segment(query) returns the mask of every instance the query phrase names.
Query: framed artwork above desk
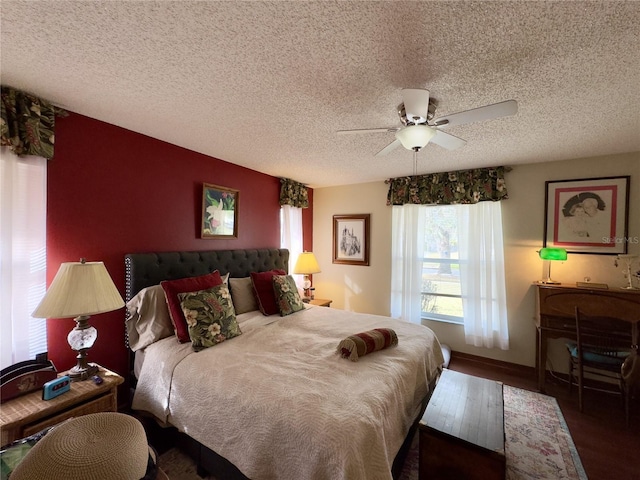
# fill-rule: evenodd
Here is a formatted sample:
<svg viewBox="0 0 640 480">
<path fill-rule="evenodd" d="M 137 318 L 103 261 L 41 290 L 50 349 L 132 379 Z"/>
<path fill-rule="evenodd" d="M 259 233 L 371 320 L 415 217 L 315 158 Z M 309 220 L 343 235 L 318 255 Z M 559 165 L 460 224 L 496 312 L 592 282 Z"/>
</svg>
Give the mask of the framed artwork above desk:
<svg viewBox="0 0 640 480">
<path fill-rule="evenodd" d="M 630 176 L 546 181 L 544 247 L 557 247 L 564 248 L 570 253 L 612 254 L 627 254 L 629 192 Z"/>
<path fill-rule="evenodd" d="M 535 284 L 536 290 L 536 370 L 538 381 L 538 391 L 545 392 L 545 386 L 547 351 L 547 340 L 555 338 L 576 339 L 575 324 L 575 308 L 580 307 L 591 315 L 615 317 L 629 322 L 636 339 L 638 334 L 638 323 L 640 323 L 640 290 L 608 289 L 594 289 L 578 287 L 574 285 L 553 285 Z"/>
</svg>

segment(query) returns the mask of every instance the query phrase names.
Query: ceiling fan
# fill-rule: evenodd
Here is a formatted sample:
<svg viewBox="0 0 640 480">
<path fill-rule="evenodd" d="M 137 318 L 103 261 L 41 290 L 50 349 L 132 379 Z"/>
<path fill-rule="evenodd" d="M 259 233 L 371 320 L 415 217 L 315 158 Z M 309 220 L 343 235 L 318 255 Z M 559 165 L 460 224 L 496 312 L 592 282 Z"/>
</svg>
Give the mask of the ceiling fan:
<svg viewBox="0 0 640 480">
<path fill-rule="evenodd" d="M 514 115 L 517 111 L 517 103 L 514 99 L 444 116 L 434 119 L 436 107 L 436 101 L 429 96 L 429 91 L 424 89 L 402 89 L 402 96 L 403 101 L 398 107 L 398 114 L 403 126 L 399 127 L 345 130 L 338 130 L 338 134 L 382 133 L 395 132 L 396 139 L 376 154 L 376 156 L 385 155 L 401 145 L 405 148 L 417 152 L 423 148 L 430 142 L 449 150 L 460 148 L 466 144 L 465 140 L 443 131 L 443 127 L 464 124 Z"/>
</svg>

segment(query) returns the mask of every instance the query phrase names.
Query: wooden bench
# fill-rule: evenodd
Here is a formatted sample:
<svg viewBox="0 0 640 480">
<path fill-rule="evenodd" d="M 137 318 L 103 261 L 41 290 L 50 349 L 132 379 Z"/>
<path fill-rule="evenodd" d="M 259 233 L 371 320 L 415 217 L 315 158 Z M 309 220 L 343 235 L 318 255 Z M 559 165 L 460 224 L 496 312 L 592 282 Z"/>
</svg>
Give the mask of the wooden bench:
<svg viewBox="0 0 640 480">
<path fill-rule="evenodd" d="M 434 479 L 505 479 L 505 450 L 503 389 L 502 383 L 484 379 L 445 369 L 441 376 L 423 417 L 419 424 L 419 480 Z"/>
</svg>

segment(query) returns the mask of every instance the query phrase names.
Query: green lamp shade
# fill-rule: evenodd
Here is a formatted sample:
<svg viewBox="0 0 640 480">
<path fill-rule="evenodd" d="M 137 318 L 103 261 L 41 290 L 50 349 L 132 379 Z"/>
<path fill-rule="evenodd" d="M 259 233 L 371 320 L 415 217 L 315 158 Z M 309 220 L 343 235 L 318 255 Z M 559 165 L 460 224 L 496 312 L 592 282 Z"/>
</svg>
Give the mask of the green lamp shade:
<svg viewBox="0 0 640 480">
<path fill-rule="evenodd" d="M 567 253 L 566 249 L 562 248 L 542 248 L 539 252 L 540 258 L 544 260 L 558 260 L 562 261 L 567 260 Z"/>
</svg>

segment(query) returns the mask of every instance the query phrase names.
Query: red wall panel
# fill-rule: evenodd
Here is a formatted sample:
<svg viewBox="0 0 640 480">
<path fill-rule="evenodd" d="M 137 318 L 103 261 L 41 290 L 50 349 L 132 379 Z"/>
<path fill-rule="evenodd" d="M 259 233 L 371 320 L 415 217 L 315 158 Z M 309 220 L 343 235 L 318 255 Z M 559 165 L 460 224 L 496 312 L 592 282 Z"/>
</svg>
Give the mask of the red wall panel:
<svg viewBox="0 0 640 480">
<path fill-rule="evenodd" d="M 77 261 L 83 256 L 89 261 L 103 261 L 120 291 L 124 295 L 124 255 L 131 252 L 249 248 L 279 248 L 279 179 L 80 115 L 71 113 L 68 117 L 57 119 L 55 158 L 48 163 L 48 212 L 47 217 L 48 283 L 52 280 L 61 262 Z M 204 240 L 199 238 L 202 195 L 202 183 L 212 183 L 239 190 L 239 213 L 238 238 L 229 240 Z M 91 322 L 98 330 L 98 340 L 89 353 L 89 359 L 123 375 L 128 371 L 128 354 L 124 344 L 124 309 L 92 317 Z M 75 324 L 72 319 L 48 320 L 48 337 L 49 355 L 60 371 L 75 365 L 75 353 L 69 348 L 66 337 Z M 305 228 L 312 226 L 311 207 L 305 213 Z M 310 248 L 310 231 L 305 233 L 305 248 Z"/>
</svg>

